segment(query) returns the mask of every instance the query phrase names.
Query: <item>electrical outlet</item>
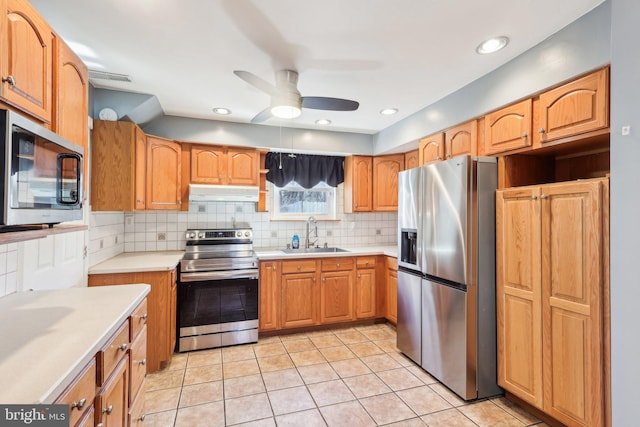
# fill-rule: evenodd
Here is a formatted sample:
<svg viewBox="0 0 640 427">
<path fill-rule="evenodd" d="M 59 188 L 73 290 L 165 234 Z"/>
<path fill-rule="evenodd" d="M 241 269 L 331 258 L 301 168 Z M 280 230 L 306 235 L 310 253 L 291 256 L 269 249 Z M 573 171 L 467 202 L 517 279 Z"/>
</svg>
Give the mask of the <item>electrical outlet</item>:
<svg viewBox="0 0 640 427">
<path fill-rule="evenodd" d="M 125 215 L 125 225 L 133 225 L 134 221 L 134 219 L 133 215 L 129 214 Z"/>
<path fill-rule="evenodd" d="M 271 238 L 275 238 L 279 237 L 277 235 L 277 231 L 271 231 Z"/>
<path fill-rule="evenodd" d="M 632 128 L 628 125 L 626 126 L 622 126 L 621 131 L 621 135 L 624 136 L 628 136 L 630 133 L 630 129 Z"/>
<path fill-rule="evenodd" d="M 102 238 L 100 241 L 99 247 L 100 245 L 100 249 L 103 249 L 104 245 L 104 241 Z"/>
<path fill-rule="evenodd" d="M 157 240 L 160 241 L 165 241 L 166 239 L 166 233 L 162 232 L 159 232 L 157 235 Z"/>
<path fill-rule="evenodd" d="M 206 205 L 198 205 L 198 213 L 206 213 Z"/>
<path fill-rule="evenodd" d="M 115 237 L 115 244 L 118 244 L 118 239 L 119 241 L 117 234 Z"/>
<path fill-rule="evenodd" d="M 326 236 L 328 237 L 332 237 L 333 235 L 333 234 L 332 230 L 327 230 L 326 232 Z"/>
<path fill-rule="evenodd" d="M 381 235 L 382 233 L 381 229 L 376 229 L 375 232 L 376 235 Z"/>
<path fill-rule="evenodd" d="M 235 212 L 237 213 L 241 213 L 243 212 L 243 208 L 242 205 L 236 205 L 235 208 Z"/>
</svg>

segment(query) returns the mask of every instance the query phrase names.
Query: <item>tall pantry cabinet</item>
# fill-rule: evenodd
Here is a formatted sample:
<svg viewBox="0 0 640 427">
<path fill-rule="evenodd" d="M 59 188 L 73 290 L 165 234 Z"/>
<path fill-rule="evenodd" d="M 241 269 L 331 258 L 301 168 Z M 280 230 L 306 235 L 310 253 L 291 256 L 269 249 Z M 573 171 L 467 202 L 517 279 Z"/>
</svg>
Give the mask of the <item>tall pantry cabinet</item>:
<svg viewBox="0 0 640 427">
<path fill-rule="evenodd" d="M 605 400 L 607 353 L 605 344 L 608 337 L 605 326 L 608 318 L 608 179 L 585 180 L 506 189 L 497 191 L 497 234 L 496 238 L 497 258 L 498 383 L 510 393 L 568 425 L 605 425 Z"/>
</svg>

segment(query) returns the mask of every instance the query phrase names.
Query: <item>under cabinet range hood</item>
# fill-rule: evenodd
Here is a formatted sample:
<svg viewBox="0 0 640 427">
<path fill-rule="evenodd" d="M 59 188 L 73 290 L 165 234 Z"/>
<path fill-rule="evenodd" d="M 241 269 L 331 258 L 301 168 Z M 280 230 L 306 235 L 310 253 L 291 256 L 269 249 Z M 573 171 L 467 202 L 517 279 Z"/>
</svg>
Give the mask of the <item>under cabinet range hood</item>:
<svg viewBox="0 0 640 427">
<path fill-rule="evenodd" d="M 259 198 L 259 187 L 255 186 L 242 186 L 220 185 L 189 184 L 189 202 L 257 202 Z"/>
</svg>

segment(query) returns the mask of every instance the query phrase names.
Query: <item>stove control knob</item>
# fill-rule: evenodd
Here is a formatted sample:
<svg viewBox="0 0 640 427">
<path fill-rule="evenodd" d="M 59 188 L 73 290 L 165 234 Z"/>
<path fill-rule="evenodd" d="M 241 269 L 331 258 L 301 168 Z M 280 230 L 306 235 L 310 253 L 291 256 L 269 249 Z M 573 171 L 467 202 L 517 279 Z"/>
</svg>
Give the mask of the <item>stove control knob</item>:
<svg viewBox="0 0 640 427">
<path fill-rule="evenodd" d="M 242 236 L 242 231 L 236 231 L 236 236 L 237 238 L 241 238 Z"/>
<path fill-rule="evenodd" d="M 244 235 L 246 236 L 244 237 L 249 237 L 251 236 L 251 232 L 249 231 L 245 231 Z"/>
<path fill-rule="evenodd" d="M 202 232 L 198 234 L 198 238 L 203 239 L 205 238 L 205 233 Z"/>
<path fill-rule="evenodd" d="M 196 234 L 195 232 L 188 232 L 186 237 L 189 239 L 191 239 L 195 238 Z"/>
</svg>

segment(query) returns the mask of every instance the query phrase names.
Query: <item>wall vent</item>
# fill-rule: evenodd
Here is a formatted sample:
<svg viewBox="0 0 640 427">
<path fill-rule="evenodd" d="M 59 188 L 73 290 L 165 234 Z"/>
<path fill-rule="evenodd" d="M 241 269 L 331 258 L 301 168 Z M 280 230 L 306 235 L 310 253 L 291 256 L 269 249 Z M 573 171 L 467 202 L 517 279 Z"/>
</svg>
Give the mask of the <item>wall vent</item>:
<svg viewBox="0 0 640 427">
<path fill-rule="evenodd" d="M 116 81 L 131 82 L 131 79 L 129 75 L 113 73 L 93 70 L 89 70 L 89 79 L 98 79 Z"/>
</svg>

